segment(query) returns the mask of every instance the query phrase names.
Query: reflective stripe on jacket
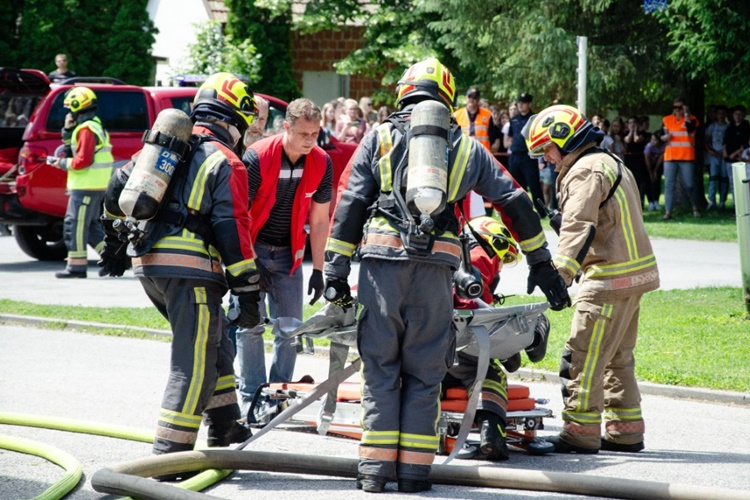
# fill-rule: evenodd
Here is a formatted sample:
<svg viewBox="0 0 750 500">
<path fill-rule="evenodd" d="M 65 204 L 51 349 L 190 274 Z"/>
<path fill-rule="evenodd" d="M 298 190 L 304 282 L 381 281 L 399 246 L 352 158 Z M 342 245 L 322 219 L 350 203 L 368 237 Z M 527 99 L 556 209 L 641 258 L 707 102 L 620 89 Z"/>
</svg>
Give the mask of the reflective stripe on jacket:
<svg viewBox="0 0 750 500">
<path fill-rule="evenodd" d="M 294 197 L 291 225 L 291 246 L 294 262 L 291 269 L 291 274 L 303 261 L 307 233 L 304 226 L 307 221 L 313 195 L 318 188 L 325 174 L 327 165 L 327 154 L 319 146 L 314 146 L 311 152 L 306 156 L 301 179 Z M 256 142 L 251 147 L 258 155 L 260 167 L 261 184 L 250 208 L 251 224 L 251 238 L 254 243 L 259 232 L 267 220 L 276 200 L 277 186 L 281 169 L 283 142 L 283 134 L 276 135 Z"/>
<path fill-rule="evenodd" d="M 557 184 L 561 209 L 563 216 L 561 234 L 554 262 L 561 275 L 569 286 L 580 270 L 582 277 L 576 299 L 612 300 L 657 289 L 659 285 L 659 275 L 656 260 L 644 226 L 638 188 L 630 170 L 621 165 L 621 180 L 612 197 L 600 207 L 600 203 L 606 199 L 617 178 L 618 168 L 617 162 L 606 153 L 592 153 L 581 157 L 582 153 L 594 146 L 593 142 L 566 156 L 558 168 L 559 172 Z"/>
<path fill-rule="evenodd" d="M 398 128 L 387 122 L 365 137 L 344 171 L 339 184 L 339 196 L 326 249 L 325 275 L 348 276 L 351 259 L 359 244 L 361 257 L 391 260 L 411 260 L 458 266 L 460 248 L 456 234 L 448 232 L 438 237 L 430 255 L 415 255 L 406 251 L 398 229 L 381 216 L 370 217 L 370 209 L 382 193 L 391 193 L 394 171 L 407 153 L 406 138 Z M 527 254 L 529 264 L 550 260 L 550 256 L 540 222 L 528 196 L 486 149 L 454 127 L 451 133 L 447 202 L 457 202 L 464 198 L 472 189 L 492 202 L 503 216 L 503 220 L 520 243 L 522 251 Z M 404 111 L 394 114 L 396 118 L 409 119 L 412 106 L 407 106 Z"/>
<path fill-rule="evenodd" d="M 209 242 L 205 235 L 195 233 L 184 227 L 184 223 L 152 222 L 161 226 L 152 230 L 163 234 L 145 254 L 138 252 L 140 256 L 133 259 L 134 276 L 144 276 L 207 279 L 225 284 L 241 286 L 247 282 L 248 275 L 256 270 L 255 257 L 250 238 L 250 220 L 247 207 L 248 199 L 247 172 L 242 162 L 227 145 L 216 139 L 202 142 L 193 154 L 185 172 L 172 180 L 177 183 L 169 202 L 162 210 L 169 206 L 184 205 L 190 214 L 206 221 L 213 234 L 213 242 Z M 193 135 L 215 135 L 214 130 L 197 124 L 193 129 Z M 134 161 L 122 169 L 133 169 Z M 222 262 L 228 273 L 225 280 Z"/>
<path fill-rule="evenodd" d="M 475 138 L 478 141 L 489 151 L 491 147 L 489 135 L 489 129 L 491 118 L 491 112 L 487 109 L 479 107 L 474 122 L 474 136 L 470 135 L 470 121 L 467 109 L 465 107 L 457 110 L 454 115 L 457 122 L 461 128 L 463 133 Z"/>
<path fill-rule="evenodd" d="M 689 132 L 685 125 L 684 118 L 679 120 L 673 115 L 668 115 L 663 118 L 663 124 L 671 137 L 665 148 L 664 161 L 695 161 L 695 136 L 694 132 Z M 698 122 L 695 116 L 691 115 L 690 119 L 696 128 L 698 126 Z"/>
<path fill-rule="evenodd" d="M 114 160 L 112 153 L 112 146 L 109 140 L 109 135 L 97 116 L 75 127 L 72 134 L 71 146 L 75 155 L 79 145 L 79 134 L 83 128 L 87 128 L 92 132 L 96 139 L 93 163 L 85 168 L 76 170 L 68 169 L 67 174 L 67 190 L 95 190 L 102 191 L 106 189 L 111 176 Z"/>
</svg>

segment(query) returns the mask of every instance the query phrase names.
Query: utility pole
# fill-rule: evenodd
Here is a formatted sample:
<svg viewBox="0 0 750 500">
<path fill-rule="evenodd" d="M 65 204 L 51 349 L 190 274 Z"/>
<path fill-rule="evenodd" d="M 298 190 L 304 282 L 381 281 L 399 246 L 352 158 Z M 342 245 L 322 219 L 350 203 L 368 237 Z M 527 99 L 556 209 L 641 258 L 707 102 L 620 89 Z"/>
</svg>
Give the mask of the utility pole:
<svg viewBox="0 0 750 500">
<path fill-rule="evenodd" d="M 576 41 L 578 48 L 578 66 L 577 71 L 578 77 L 577 90 L 578 88 L 577 107 L 581 113 L 586 114 L 586 105 L 587 59 L 587 37 L 583 36 L 576 37 Z"/>
</svg>

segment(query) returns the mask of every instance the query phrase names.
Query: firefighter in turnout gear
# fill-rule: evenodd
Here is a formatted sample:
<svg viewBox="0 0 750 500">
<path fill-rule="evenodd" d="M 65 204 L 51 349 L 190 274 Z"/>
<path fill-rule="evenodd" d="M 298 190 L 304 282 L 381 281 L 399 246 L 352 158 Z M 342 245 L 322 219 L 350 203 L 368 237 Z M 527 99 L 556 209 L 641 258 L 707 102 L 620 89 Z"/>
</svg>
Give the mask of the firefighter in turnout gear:
<svg viewBox="0 0 750 500">
<path fill-rule="evenodd" d="M 64 240 L 68 250 L 66 270 L 54 274 L 58 278 L 86 278 L 88 265 L 87 245 L 91 245 L 97 252 L 101 252 L 103 244 L 104 234 L 99 218 L 105 191 L 112 172 L 114 159 L 108 133 L 97 115 L 98 108 L 97 97 L 93 91 L 86 87 L 79 86 L 71 89 L 64 98 L 63 106 L 71 112 L 66 116 L 62 136 L 66 153 L 65 158 L 50 159 L 48 164 L 67 171 L 67 190 L 69 194 L 68 204 L 64 220 Z"/>
<path fill-rule="evenodd" d="M 598 147 L 604 134 L 574 107 L 562 105 L 547 108 L 531 118 L 523 132 L 531 155 L 553 163 L 558 173 L 557 186 L 562 219 L 559 241 L 554 261 L 567 285 L 580 275 L 570 336 L 564 348 L 560 368 L 564 405 L 562 416 L 564 423 L 561 434 L 547 438 L 555 447 L 555 452 L 596 454 L 600 449 L 611 451 L 636 452 L 643 449 L 644 424 L 640 403 L 641 399 L 635 375 L 635 360 L 633 354 L 637 339 L 640 301 L 642 294 L 659 288 L 659 276 L 656 260 L 643 223 L 638 188 L 630 171 L 619 159 Z M 604 417 L 604 436 L 601 437 L 602 413 Z"/>
<path fill-rule="evenodd" d="M 248 178 L 244 165 L 233 151 L 257 114 L 252 92 L 244 83 L 229 73 L 217 73 L 208 78 L 196 95 L 190 118 L 194 123 L 187 159 L 178 164 L 163 203 L 155 217 L 140 226 L 127 249 L 132 258 L 133 272 L 160 313 L 169 320 L 173 334 L 170 375 L 163 399 L 153 449 L 156 454 L 193 450 L 202 419 L 208 426 L 208 446 L 224 446 L 246 440 L 252 431 L 236 421 L 241 417 L 236 395 L 233 366 L 234 348 L 227 334 L 228 322 L 222 307 L 222 298 L 230 288 L 239 298 L 240 308 L 237 324 L 248 328 L 256 326 L 260 320 L 258 308 L 259 290 L 254 251 L 250 239 L 250 220 L 248 212 Z M 123 216 L 118 201 L 137 158 L 112 176 L 105 201 L 105 215 L 111 218 Z M 107 233 L 104 269 L 119 269 L 110 262 L 117 259 L 122 242 L 110 221 L 104 225 Z"/>
<path fill-rule="evenodd" d="M 454 293 L 454 309 L 475 309 L 493 304 L 497 300 L 493 294 L 500 280 L 500 272 L 504 266 L 515 266 L 521 259 L 517 244 L 512 235 L 502 222 L 486 216 L 482 216 L 470 220 L 471 232 L 470 253 L 471 265 L 480 273 L 483 290 L 480 300 L 463 299 Z M 506 441 L 507 383 L 504 367 L 510 372 L 516 371 L 520 365 L 520 352 L 507 361 L 491 359 L 482 387 L 474 422 L 480 431 L 479 453 L 474 452 L 474 446 L 467 447 L 468 454 L 459 453 L 457 458 L 472 458 L 496 461 L 503 461 L 510 458 Z M 457 363 L 450 368 L 442 383 L 442 391 L 455 387 L 463 387 L 469 390 L 475 383 L 477 372 L 477 357 L 458 352 Z M 545 315 L 541 314 L 536 324 L 534 342 L 525 349 L 531 362 L 539 362 L 545 355 L 550 324 Z"/>
<path fill-rule="evenodd" d="M 417 216 L 407 205 L 407 164 L 415 151 L 409 151 L 409 136 L 440 134 L 441 126 L 420 124 L 418 131 L 410 128 L 413 110 L 426 102 L 439 103 L 452 113 L 456 88 L 450 71 L 433 57 L 410 66 L 398 83 L 398 110 L 366 137 L 343 173 L 339 188 L 339 197 L 326 249 L 324 272 L 326 278 L 325 299 L 345 308 L 353 304 L 347 280 L 355 250 L 361 258 L 357 300 L 362 307 L 358 323 L 358 348 L 363 364 L 363 432 L 360 445 L 357 487 L 369 492 L 383 492 L 388 481 L 397 480 L 399 492 L 422 492 L 431 488 L 430 471 L 439 440 L 436 429 L 440 383 L 454 360 L 455 342 L 452 324 L 452 272 L 458 268 L 461 251 L 454 206 L 472 190 L 490 200 L 504 215 L 529 263 L 531 284 L 540 286 L 555 310 L 565 307 L 570 300 L 562 280 L 554 268 L 538 215 L 534 211 L 529 198 L 484 147 L 461 132 L 455 121 L 448 120 L 449 132 L 442 136 L 443 150 L 430 155 L 445 162 L 446 199 L 441 213 Z M 424 191 L 438 191 L 437 182 Z"/>
</svg>

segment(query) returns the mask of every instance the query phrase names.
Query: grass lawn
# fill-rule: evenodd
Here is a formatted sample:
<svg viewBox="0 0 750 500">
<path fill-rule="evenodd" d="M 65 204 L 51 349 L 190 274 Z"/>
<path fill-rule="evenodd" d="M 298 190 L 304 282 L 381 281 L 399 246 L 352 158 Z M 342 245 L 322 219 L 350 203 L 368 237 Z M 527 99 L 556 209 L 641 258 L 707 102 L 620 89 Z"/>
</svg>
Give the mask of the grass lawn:
<svg viewBox="0 0 750 500">
<path fill-rule="evenodd" d="M 657 291 L 645 295 L 641 303 L 639 340 L 636 351 L 637 376 L 639 380 L 657 383 L 728 390 L 750 393 L 750 380 L 746 373 L 750 363 L 750 322 L 746 318 L 741 288 L 729 287 L 683 290 Z M 168 330 L 168 324 L 154 308 L 104 308 L 69 306 L 49 306 L 0 299 L 0 312 L 4 313 L 134 326 Z M 573 310 L 549 313 L 552 329 L 546 358 L 540 363 L 532 366 L 523 355 L 524 365 L 557 372 L 559 356 L 569 332 Z M 508 305 L 540 300 L 532 297 L 512 297 L 507 300 Z M 314 313 L 320 306 L 305 306 L 305 318 Z M 131 335 L 114 330 L 104 332 L 108 334 Z M 316 344 L 325 345 L 328 341 L 316 340 Z"/>
</svg>

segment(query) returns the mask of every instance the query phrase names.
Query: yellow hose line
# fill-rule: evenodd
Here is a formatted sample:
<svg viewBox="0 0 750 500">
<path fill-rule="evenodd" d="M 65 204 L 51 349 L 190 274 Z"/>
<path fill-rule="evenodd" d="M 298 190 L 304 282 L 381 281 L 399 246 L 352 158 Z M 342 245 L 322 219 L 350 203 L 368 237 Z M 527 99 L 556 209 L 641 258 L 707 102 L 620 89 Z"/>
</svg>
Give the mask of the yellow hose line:
<svg viewBox="0 0 750 500">
<path fill-rule="evenodd" d="M 4 435 L 0 435 L 0 448 L 21 453 L 33 455 L 44 458 L 62 467 L 66 472 L 64 476 L 41 494 L 33 500 L 57 500 L 63 497 L 75 487 L 79 482 L 83 472 L 80 462 L 74 457 L 62 450 L 53 446 L 27 439 Z"/>
<path fill-rule="evenodd" d="M 0 424 L 40 428 L 108 437 L 153 444 L 154 434 L 150 432 L 123 426 L 81 421 L 71 419 L 20 413 L 0 412 Z M 208 469 L 189 479 L 173 485 L 179 488 L 194 491 L 200 491 L 222 480 L 232 473 L 233 469 Z M 80 471 L 75 481 L 67 490 L 56 496 L 48 496 L 38 497 L 47 500 L 57 500 L 61 498 L 77 484 L 81 476 Z M 73 457 L 59 449 L 49 446 L 48 449 L 62 454 L 78 463 Z M 49 455 L 29 452 L 63 466 Z M 45 495 L 54 489 L 59 492 L 59 482 L 43 494 Z M 1 441 L 0 448 L 5 448 Z M 9 439 L 23 439 L 7 437 Z M 46 445 L 39 443 L 40 447 Z"/>
</svg>

